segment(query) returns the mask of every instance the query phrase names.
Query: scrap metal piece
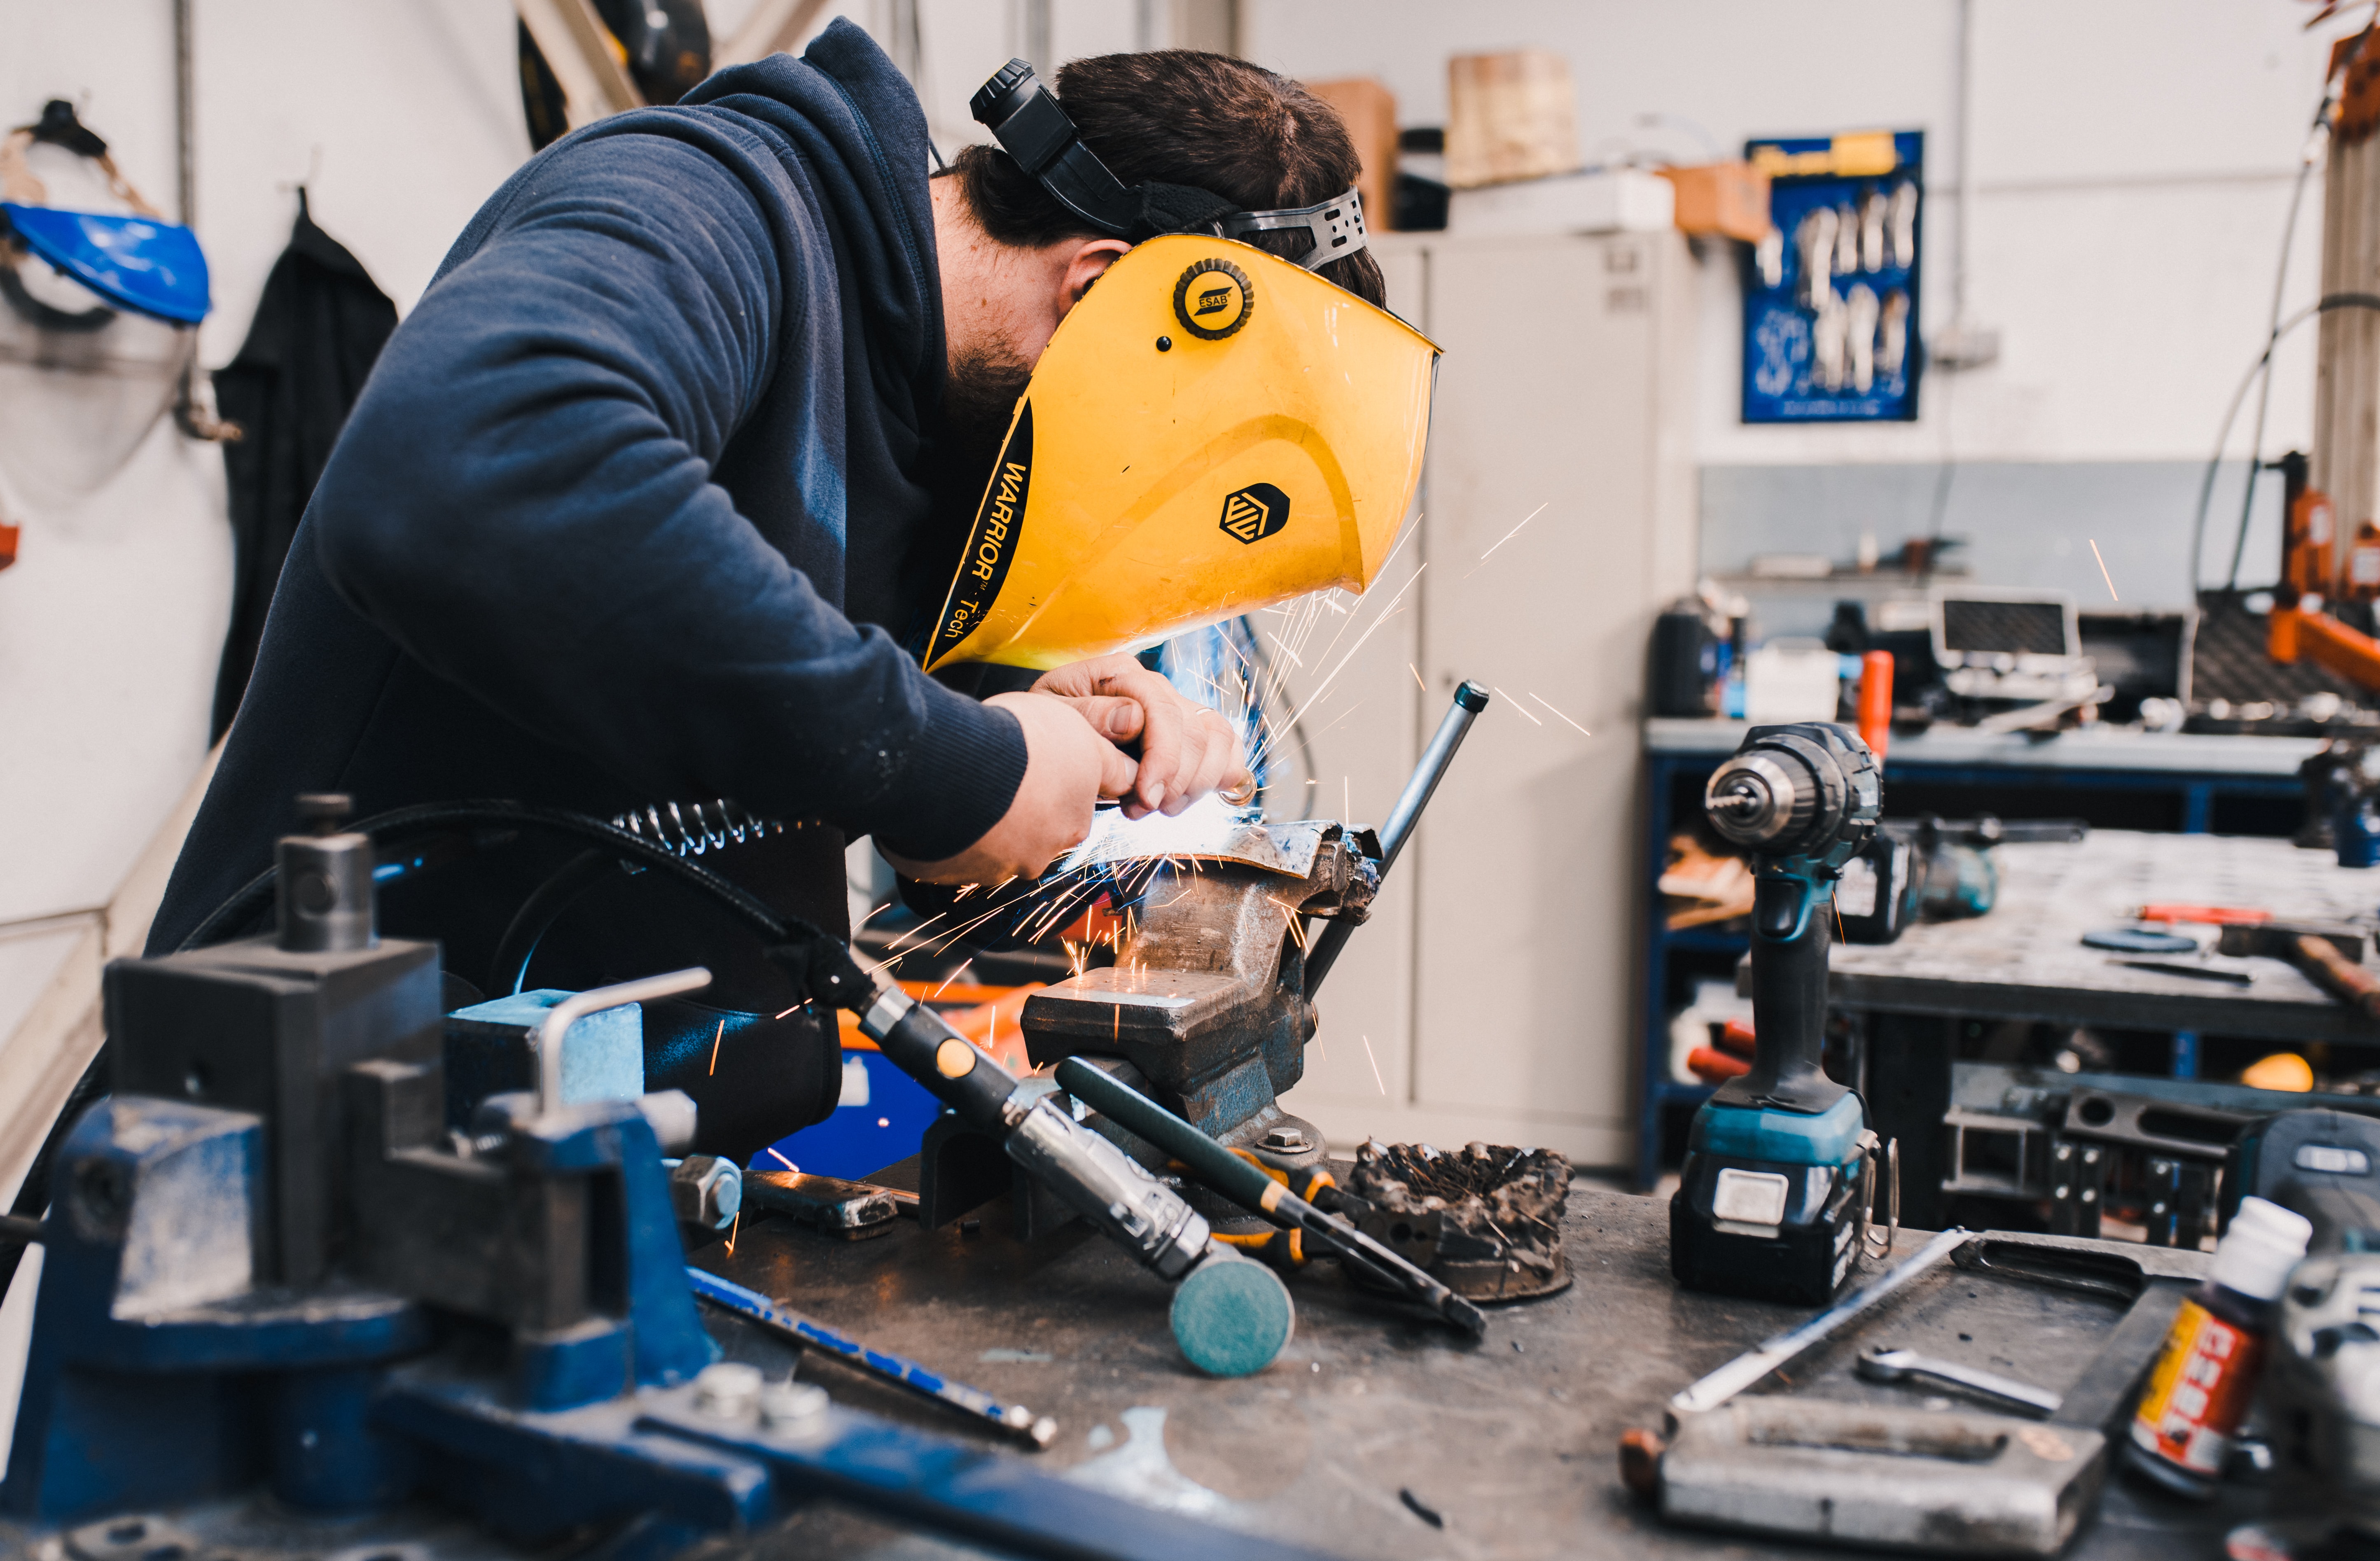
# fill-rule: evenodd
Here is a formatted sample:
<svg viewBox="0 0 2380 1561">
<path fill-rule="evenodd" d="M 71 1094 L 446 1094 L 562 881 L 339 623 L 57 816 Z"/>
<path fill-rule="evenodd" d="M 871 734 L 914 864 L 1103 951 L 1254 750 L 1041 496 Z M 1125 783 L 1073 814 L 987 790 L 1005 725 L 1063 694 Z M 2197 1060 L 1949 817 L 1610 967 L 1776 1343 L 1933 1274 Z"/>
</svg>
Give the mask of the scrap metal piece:
<svg viewBox="0 0 2380 1561">
<path fill-rule="evenodd" d="M 2096 1431 L 1981 1413 L 1812 1402 L 1780 1396 L 1745 1398 L 1684 1420 L 1661 1457 L 1659 1510 L 1672 1520 L 1765 1533 L 1783 1532 L 1935 1553 L 2053 1555 L 2070 1539 L 2099 1489 L 2106 1461 L 2107 1439 Z"/>
<path fill-rule="evenodd" d="M 1075 874 L 1123 864 L 1170 859 L 1233 862 L 1297 878 L 1307 877 L 1319 847 L 1328 840 L 1349 839 L 1368 855 L 1378 855 L 1378 843 L 1367 831 L 1332 820 L 1315 819 L 1266 822 L 1259 808 L 1231 808 L 1220 803 L 1194 805 L 1176 817 L 1154 813 L 1136 820 L 1127 818 L 1121 808 L 1099 808 L 1088 835 L 1052 869 L 1053 875 Z"/>
<path fill-rule="evenodd" d="M 1444 1154 L 1428 1144 L 1386 1145 L 1371 1140 L 1360 1147 L 1344 1193 L 1347 1212 L 1360 1229 L 1398 1252 L 1458 1293 L 1474 1301 L 1519 1301 L 1557 1293 L 1571 1284 L 1571 1270 L 1560 1250 L 1560 1216 L 1568 1194 L 1572 1170 L 1566 1158 L 1542 1150 L 1471 1144 L 1459 1153 Z"/>
<path fill-rule="evenodd" d="M 874 1184 L 794 1171 L 752 1171 L 745 1172 L 744 1197 L 753 1207 L 787 1215 L 796 1222 L 845 1240 L 858 1240 L 884 1235 L 892 1228 L 901 1212 L 902 1192 Z M 912 1210 L 916 1204 L 915 1195 L 908 1195 Z"/>
</svg>

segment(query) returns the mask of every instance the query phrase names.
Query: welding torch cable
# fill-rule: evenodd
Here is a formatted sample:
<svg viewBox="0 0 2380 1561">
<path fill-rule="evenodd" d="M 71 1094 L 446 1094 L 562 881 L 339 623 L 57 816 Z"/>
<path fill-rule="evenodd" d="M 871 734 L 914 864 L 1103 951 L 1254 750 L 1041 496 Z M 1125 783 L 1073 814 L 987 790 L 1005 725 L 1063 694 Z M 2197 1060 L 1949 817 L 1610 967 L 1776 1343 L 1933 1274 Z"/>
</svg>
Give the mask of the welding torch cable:
<svg viewBox="0 0 2380 1561">
<path fill-rule="evenodd" d="M 1194 1126 L 1083 1058 L 1072 1056 L 1057 1064 L 1056 1080 L 1069 1094 L 1181 1162 L 1201 1181 L 1247 1209 L 1303 1233 L 1305 1240 L 1427 1307 L 1450 1325 L 1475 1338 L 1484 1337 L 1487 1319 L 1477 1307 L 1415 1265 L 1337 1216 L 1318 1208 L 1264 1170 L 1214 1141 Z"/>
</svg>

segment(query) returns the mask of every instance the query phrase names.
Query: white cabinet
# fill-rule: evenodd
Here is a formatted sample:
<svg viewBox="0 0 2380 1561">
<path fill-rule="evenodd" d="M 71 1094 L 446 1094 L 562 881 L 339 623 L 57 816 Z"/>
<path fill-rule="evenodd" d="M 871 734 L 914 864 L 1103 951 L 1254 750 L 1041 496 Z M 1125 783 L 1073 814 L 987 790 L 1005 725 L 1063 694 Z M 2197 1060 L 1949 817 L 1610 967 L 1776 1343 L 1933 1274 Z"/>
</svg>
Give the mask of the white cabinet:
<svg viewBox="0 0 2380 1561">
<path fill-rule="evenodd" d="M 1638 729 L 1652 617 L 1694 583 L 1696 520 L 1688 418 L 1694 266 L 1682 237 L 1665 234 L 1453 241 L 1415 235 L 1377 239 L 1394 309 L 1443 347 L 1417 531 L 1326 654 L 1335 618 L 1306 638 L 1288 683 L 1298 694 L 1321 684 L 1359 635 L 1370 635 L 1305 713 L 1319 816 L 1382 819 L 1457 683 L 1467 677 L 1497 691 L 1379 899 L 1324 988 L 1305 1079 L 1284 1103 L 1344 1145 L 1368 1135 L 1455 1146 L 1473 1139 L 1550 1146 L 1586 1165 L 1621 1166 L 1633 1156 L 1632 1071 L 1638 1048 L 1643 852 Z M 1287 762 L 1274 795 L 1275 811 L 1297 812 L 1300 776 Z M 1402 587 L 1402 606 L 1370 628 Z"/>
</svg>

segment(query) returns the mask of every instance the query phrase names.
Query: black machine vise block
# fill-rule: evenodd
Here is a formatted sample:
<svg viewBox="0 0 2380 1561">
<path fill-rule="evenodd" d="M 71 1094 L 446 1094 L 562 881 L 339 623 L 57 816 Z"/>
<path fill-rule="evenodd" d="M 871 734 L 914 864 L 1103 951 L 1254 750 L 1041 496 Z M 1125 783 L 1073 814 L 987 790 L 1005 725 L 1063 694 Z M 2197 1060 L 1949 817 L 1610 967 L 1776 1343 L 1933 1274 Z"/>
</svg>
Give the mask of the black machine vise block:
<svg viewBox="0 0 2380 1561">
<path fill-rule="evenodd" d="M 336 1081 L 350 1065 L 371 1059 L 420 1062 L 437 1059 L 441 1045 L 441 981 L 435 943 L 392 940 L 351 951 L 289 951 L 269 936 L 150 960 L 115 962 L 103 982 L 106 1027 L 115 1049 L 113 1089 L 117 1095 L 155 1096 L 254 1114 L 265 1126 L 263 1203 L 257 1232 L 260 1281 L 302 1288 L 322 1282 L 336 1260 L 335 1215 L 345 1196 L 347 1130 Z"/>
</svg>

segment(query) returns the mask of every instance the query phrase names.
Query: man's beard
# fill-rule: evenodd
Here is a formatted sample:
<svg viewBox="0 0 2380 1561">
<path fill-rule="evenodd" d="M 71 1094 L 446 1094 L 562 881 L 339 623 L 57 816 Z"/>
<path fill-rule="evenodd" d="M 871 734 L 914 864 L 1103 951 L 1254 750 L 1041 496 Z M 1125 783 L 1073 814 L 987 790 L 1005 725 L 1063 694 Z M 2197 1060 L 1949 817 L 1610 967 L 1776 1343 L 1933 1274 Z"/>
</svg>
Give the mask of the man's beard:
<svg viewBox="0 0 2380 1561">
<path fill-rule="evenodd" d="M 942 433 L 937 443 L 938 487 L 970 511 L 989 478 L 1022 394 L 1032 374 L 1032 366 L 1003 345 L 998 348 L 974 347 L 963 351 L 951 365 L 944 391 Z"/>
</svg>

